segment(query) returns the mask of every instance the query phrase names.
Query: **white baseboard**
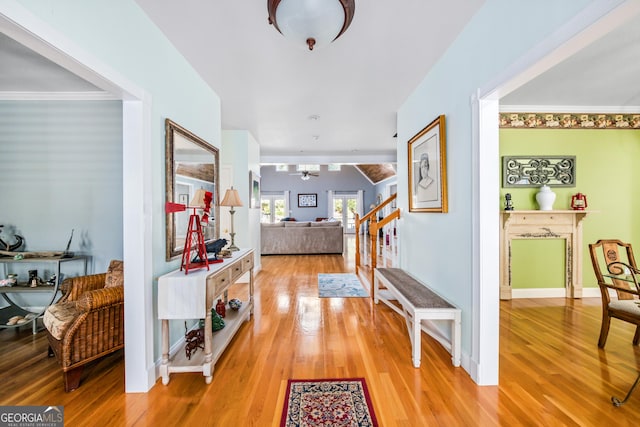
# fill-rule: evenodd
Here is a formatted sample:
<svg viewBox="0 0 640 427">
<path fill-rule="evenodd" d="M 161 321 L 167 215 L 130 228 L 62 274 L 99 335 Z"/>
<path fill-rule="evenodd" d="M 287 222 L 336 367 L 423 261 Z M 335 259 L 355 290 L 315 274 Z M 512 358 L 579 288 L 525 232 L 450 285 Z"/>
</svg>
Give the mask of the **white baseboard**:
<svg viewBox="0 0 640 427">
<path fill-rule="evenodd" d="M 527 289 L 512 289 L 512 299 L 527 298 L 563 298 L 567 297 L 565 288 L 529 288 Z M 582 297 L 587 298 L 596 297 L 600 298 L 600 292 L 599 288 L 593 288 L 583 288 L 582 293 Z"/>
</svg>

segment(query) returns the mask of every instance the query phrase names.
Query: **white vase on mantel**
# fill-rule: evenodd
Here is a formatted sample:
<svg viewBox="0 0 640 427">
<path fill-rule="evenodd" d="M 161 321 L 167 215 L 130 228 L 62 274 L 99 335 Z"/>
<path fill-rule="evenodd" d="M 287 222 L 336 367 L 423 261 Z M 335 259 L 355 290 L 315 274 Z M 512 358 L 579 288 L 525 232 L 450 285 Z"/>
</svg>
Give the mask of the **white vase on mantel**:
<svg viewBox="0 0 640 427">
<path fill-rule="evenodd" d="M 553 204 L 557 195 L 552 191 L 550 187 L 544 184 L 540 189 L 536 195 L 536 200 L 539 206 L 539 209 L 543 211 L 549 211 L 553 209 Z"/>
</svg>

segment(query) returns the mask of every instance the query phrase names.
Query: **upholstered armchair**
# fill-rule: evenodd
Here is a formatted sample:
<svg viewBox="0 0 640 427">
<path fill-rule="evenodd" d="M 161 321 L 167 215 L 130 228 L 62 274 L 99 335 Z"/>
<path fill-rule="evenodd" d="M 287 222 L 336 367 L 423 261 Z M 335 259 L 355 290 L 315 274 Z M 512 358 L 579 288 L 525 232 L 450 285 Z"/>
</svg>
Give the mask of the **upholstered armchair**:
<svg viewBox="0 0 640 427">
<path fill-rule="evenodd" d="M 124 347 L 124 315 L 123 262 L 113 260 L 106 273 L 71 278 L 64 281 L 62 288 L 64 295 L 58 302 L 50 306 L 45 312 L 43 319 L 49 343 L 49 357 L 55 356 L 62 368 L 65 392 L 75 390 L 79 386 L 83 368 L 86 364 L 116 351 Z"/>
</svg>

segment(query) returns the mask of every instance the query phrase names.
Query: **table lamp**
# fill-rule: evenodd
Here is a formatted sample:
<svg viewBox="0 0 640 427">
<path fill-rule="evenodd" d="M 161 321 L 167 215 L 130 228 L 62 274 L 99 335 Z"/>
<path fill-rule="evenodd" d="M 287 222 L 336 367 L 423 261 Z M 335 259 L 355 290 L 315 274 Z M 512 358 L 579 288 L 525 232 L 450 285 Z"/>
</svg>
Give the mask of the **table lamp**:
<svg viewBox="0 0 640 427">
<path fill-rule="evenodd" d="M 242 207 L 243 205 L 237 190 L 232 187 L 229 189 L 227 189 L 225 195 L 223 199 L 220 203 L 220 206 L 230 206 L 231 224 L 231 232 L 229 233 L 231 237 L 231 244 L 229 248 L 230 251 L 238 251 L 239 249 L 234 242 L 235 235 L 234 228 L 234 214 L 235 212 L 234 207 Z"/>
</svg>

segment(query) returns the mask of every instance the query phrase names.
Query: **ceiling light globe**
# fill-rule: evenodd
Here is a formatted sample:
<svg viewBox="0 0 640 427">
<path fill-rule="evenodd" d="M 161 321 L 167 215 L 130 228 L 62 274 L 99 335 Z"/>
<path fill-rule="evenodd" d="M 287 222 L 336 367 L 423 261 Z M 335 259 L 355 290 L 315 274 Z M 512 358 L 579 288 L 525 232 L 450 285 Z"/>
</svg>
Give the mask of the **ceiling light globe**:
<svg viewBox="0 0 640 427">
<path fill-rule="evenodd" d="M 354 0 L 269 0 L 268 5 L 270 22 L 287 38 L 293 40 L 299 45 L 307 45 L 310 50 L 314 48 L 327 45 L 337 38 L 349 25 L 353 17 L 354 7 Z"/>
</svg>

